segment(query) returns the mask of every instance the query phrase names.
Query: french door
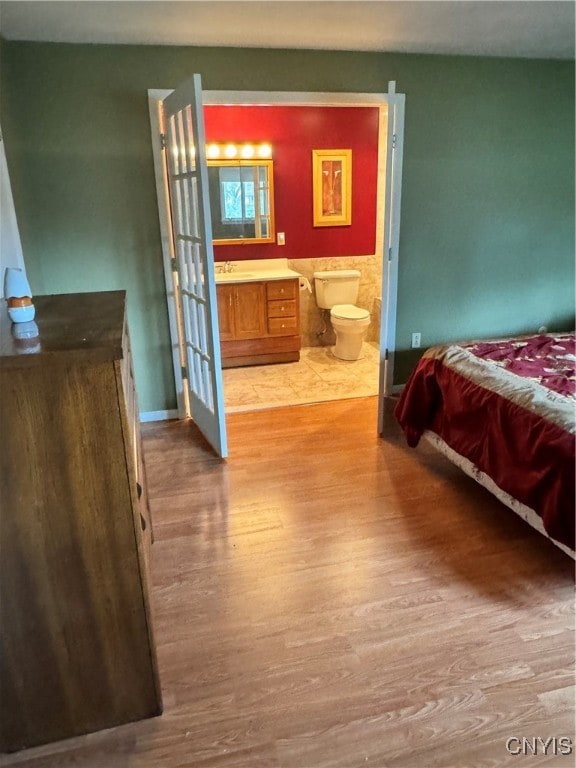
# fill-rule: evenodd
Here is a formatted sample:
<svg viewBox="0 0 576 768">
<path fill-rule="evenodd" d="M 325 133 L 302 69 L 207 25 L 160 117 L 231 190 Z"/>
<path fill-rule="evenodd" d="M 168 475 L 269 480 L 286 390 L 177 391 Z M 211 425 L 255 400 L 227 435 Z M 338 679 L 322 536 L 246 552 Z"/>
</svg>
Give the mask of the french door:
<svg viewBox="0 0 576 768">
<path fill-rule="evenodd" d="M 182 84 L 161 102 L 161 125 L 170 207 L 170 254 L 172 285 L 178 334 L 178 353 L 181 370 L 182 391 L 179 395 L 180 416 L 190 416 L 220 457 L 227 457 L 227 444 L 220 351 L 211 222 L 205 147 L 201 77 L 195 74 L 192 79 Z"/>
</svg>

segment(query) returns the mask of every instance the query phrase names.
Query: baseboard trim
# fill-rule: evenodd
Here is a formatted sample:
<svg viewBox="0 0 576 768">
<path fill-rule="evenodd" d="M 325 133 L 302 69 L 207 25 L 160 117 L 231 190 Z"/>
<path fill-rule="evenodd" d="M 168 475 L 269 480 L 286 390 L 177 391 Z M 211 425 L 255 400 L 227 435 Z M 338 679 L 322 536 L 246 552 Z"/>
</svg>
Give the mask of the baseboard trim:
<svg viewBox="0 0 576 768">
<path fill-rule="evenodd" d="M 145 423 L 143 422 L 161 421 L 173 419 L 177 419 L 179 417 L 178 412 L 175 408 L 170 410 L 160 410 L 156 411 L 140 412 L 139 416 L 140 422 Z"/>
</svg>

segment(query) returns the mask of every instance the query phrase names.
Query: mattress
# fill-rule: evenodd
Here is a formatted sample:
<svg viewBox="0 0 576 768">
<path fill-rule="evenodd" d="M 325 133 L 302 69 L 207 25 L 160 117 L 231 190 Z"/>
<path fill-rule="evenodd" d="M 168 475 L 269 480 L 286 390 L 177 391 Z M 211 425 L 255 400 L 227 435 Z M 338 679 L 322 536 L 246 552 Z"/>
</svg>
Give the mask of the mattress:
<svg viewBox="0 0 576 768">
<path fill-rule="evenodd" d="M 436 346 L 427 350 L 412 373 L 394 412 L 411 446 L 416 446 L 425 431 L 436 435 L 449 450 L 469 464 L 470 474 L 512 500 L 538 517 L 545 534 L 574 552 L 575 443 L 576 383 L 574 333 L 552 334 Z"/>
</svg>

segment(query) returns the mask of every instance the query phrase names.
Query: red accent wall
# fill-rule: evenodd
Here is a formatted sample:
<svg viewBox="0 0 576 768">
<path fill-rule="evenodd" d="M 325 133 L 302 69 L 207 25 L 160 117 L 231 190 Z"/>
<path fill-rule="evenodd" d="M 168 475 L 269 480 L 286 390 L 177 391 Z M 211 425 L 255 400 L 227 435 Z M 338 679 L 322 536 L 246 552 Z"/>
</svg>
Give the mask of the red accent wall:
<svg viewBox="0 0 576 768">
<path fill-rule="evenodd" d="M 287 245 L 257 244 L 213 246 L 216 261 L 267 258 L 309 258 L 339 256 L 372 255 L 375 251 L 376 205 L 378 146 L 378 108 L 372 107 L 230 106 L 204 106 L 206 142 L 268 141 L 273 147 L 276 232 L 285 232 Z M 345 149 L 352 148 L 352 222 L 351 226 L 313 227 L 312 170 L 312 149 Z"/>
</svg>

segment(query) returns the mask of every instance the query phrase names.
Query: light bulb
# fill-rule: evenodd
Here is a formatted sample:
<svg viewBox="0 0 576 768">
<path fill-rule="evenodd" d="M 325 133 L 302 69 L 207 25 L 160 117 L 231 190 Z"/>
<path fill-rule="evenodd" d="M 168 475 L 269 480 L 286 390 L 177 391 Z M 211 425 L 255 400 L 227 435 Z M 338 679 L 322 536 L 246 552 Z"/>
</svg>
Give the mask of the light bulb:
<svg viewBox="0 0 576 768">
<path fill-rule="evenodd" d="M 268 144 L 263 144 L 259 146 L 258 151 L 258 156 L 262 158 L 267 158 L 271 157 L 272 151 L 272 147 Z"/>
</svg>

